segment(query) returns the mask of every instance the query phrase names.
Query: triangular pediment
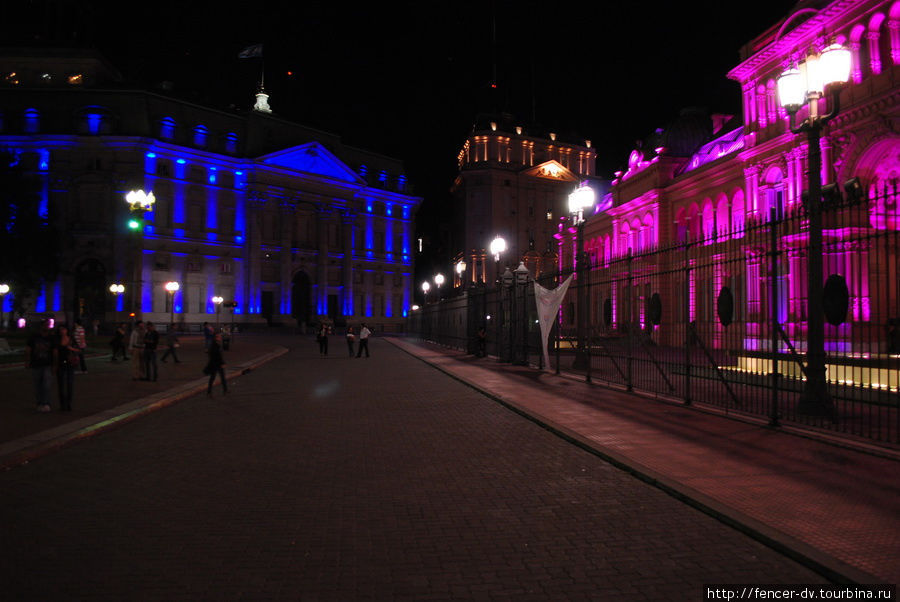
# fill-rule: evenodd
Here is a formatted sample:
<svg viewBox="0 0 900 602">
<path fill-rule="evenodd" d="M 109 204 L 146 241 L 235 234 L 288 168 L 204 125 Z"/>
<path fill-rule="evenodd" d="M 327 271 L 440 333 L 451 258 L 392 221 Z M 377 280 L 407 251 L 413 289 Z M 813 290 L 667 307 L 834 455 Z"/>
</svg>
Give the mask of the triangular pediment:
<svg viewBox="0 0 900 602">
<path fill-rule="evenodd" d="M 580 179 L 573 172 L 555 160 L 550 160 L 522 171 L 525 175 L 540 178 L 566 182 L 576 182 Z"/>
<path fill-rule="evenodd" d="M 275 152 L 259 158 L 262 163 L 269 165 L 277 166 L 312 175 L 319 176 L 345 182 L 364 185 L 365 183 L 354 171 L 318 142 L 311 142 L 306 144 Z"/>
</svg>

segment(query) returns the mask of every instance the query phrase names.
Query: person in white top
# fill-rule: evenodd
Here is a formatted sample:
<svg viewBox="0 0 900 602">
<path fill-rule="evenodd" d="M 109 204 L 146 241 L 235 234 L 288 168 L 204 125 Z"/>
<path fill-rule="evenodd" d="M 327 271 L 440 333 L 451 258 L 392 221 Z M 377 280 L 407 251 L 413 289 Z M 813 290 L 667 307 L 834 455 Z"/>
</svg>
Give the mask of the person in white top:
<svg viewBox="0 0 900 602">
<path fill-rule="evenodd" d="M 368 342 L 371 331 L 367 327 L 365 323 L 362 323 L 359 335 L 359 344 L 357 353 L 356 357 L 359 358 L 365 348 L 366 359 L 369 357 L 369 353 Z"/>
</svg>

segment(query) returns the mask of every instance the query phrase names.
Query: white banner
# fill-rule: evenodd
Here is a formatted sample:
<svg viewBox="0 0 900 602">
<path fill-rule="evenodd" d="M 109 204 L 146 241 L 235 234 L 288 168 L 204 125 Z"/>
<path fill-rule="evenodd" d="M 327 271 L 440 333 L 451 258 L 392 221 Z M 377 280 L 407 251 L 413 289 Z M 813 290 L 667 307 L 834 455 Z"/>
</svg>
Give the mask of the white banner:
<svg viewBox="0 0 900 602">
<path fill-rule="evenodd" d="M 568 278 L 554 289 L 548 289 L 541 286 L 535 280 L 534 285 L 536 302 L 541 333 L 542 347 L 544 359 L 544 365 L 547 370 L 550 366 L 548 348 L 548 339 L 552 328 L 553 322 L 556 318 L 560 306 L 563 298 L 573 278 L 571 273 Z"/>
</svg>

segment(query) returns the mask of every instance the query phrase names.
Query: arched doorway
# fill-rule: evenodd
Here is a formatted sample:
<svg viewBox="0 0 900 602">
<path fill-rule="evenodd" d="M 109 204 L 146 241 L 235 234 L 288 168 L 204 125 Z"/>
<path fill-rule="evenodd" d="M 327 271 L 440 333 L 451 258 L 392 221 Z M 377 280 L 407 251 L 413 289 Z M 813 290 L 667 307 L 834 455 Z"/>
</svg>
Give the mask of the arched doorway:
<svg viewBox="0 0 900 602">
<path fill-rule="evenodd" d="M 82 319 L 87 328 L 94 319 L 103 320 L 107 295 L 105 294 L 106 284 L 105 270 L 101 262 L 96 259 L 88 259 L 79 263 L 75 270 L 74 295 L 72 312 L 75 319 Z"/>
<path fill-rule="evenodd" d="M 292 281 L 291 300 L 291 314 L 297 321 L 298 325 L 302 326 L 310 322 L 311 312 L 311 285 L 309 277 L 305 272 L 299 271 L 294 277 Z"/>
</svg>

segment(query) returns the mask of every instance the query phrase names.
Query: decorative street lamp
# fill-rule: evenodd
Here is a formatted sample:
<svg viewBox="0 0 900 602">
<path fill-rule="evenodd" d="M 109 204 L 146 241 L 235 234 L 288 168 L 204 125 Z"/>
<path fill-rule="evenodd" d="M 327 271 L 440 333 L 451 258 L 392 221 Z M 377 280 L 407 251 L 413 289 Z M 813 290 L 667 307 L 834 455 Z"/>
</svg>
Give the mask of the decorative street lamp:
<svg viewBox="0 0 900 602">
<path fill-rule="evenodd" d="M 444 276 L 440 272 L 434 276 L 434 281 L 437 287 L 438 297 L 439 301 L 441 300 L 440 289 L 445 280 Z"/>
<path fill-rule="evenodd" d="M 0 331 L 5 330 L 4 313 L 4 299 L 5 295 L 9 293 L 10 289 L 8 284 L 2 283 L 4 284 L 0 284 Z"/>
<path fill-rule="evenodd" d="M 424 303 L 427 304 L 427 296 L 428 292 L 430 289 L 430 285 L 428 281 L 424 281 L 421 286 L 424 296 Z"/>
<path fill-rule="evenodd" d="M 146 192 L 142 190 L 131 190 L 125 196 L 125 200 L 129 207 L 131 215 L 127 223 L 128 229 L 138 236 L 143 232 L 143 218 L 146 213 L 152 211 L 156 201 L 153 192 Z M 142 258 L 140 245 L 135 242 L 134 266 L 132 276 L 132 313 L 136 313 L 138 309 L 138 296 L 142 287 L 138 285 L 142 282 L 141 270 Z"/>
<path fill-rule="evenodd" d="M 493 255 L 495 263 L 495 276 L 498 283 L 499 283 L 500 273 L 499 271 L 500 257 L 507 249 L 507 244 L 504 238 L 500 236 L 496 236 L 490 244 L 490 253 Z"/>
<path fill-rule="evenodd" d="M 115 311 L 118 312 L 122 309 L 119 306 L 119 301 L 121 297 L 125 290 L 125 286 L 118 283 L 114 283 L 109 286 L 109 292 L 115 296 L 116 300 L 116 304 Z"/>
<path fill-rule="evenodd" d="M 220 296 L 213 296 L 211 299 L 212 303 L 216 306 L 216 314 L 217 318 L 216 325 L 216 330 L 219 330 L 220 320 L 220 312 L 221 306 L 224 301 L 224 298 Z"/>
<path fill-rule="evenodd" d="M 576 258 L 577 296 L 576 323 L 577 349 L 573 368 L 587 370 L 586 377 L 587 382 L 590 382 L 590 374 L 586 340 L 586 332 L 588 312 L 587 291 L 587 285 L 585 278 L 587 263 L 584 251 L 584 210 L 593 206 L 595 199 L 595 194 L 593 189 L 585 182 L 568 196 L 568 206 L 572 221 L 576 227 Z"/>
<path fill-rule="evenodd" d="M 465 260 L 459 260 L 455 265 L 455 269 L 457 276 L 458 286 L 464 286 L 464 282 L 463 275 L 467 266 Z"/>
<path fill-rule="evenodd" d="M 809 414 L 832 414 L 833 406 L 827 386 L 824 341 L 823 265 L 822 244 L 822 193 L 820 137 L 825 125 L 840 112 L 840 92 L 850 75 L 851 52 L 839 44 L 832 44 L 819 55 L 810 53 L 800 65 L 789 68 L 777 79 L 779 100 L 789 116 L 790 130 L 796 134 L 805 132 L 807 136 L 808 166 L 808 244 L 807 379 L 797 412 Z M 819 114 L 820 102 L 826 92 L 830 93 L 831 112 Z M 807 117 L 795 125 L 796 116 L 805 104 L 808 108 Z"/>
<path fill-rule="evenodd" d="M 165 290 L 169 293 L 170 309 L 170 331 L 174 330 L 174 315 L 175 311 L 174 300 L 175 294 L 180 288 L 179 282 L 171 281 L 164 285 Z"/>
</svg>

